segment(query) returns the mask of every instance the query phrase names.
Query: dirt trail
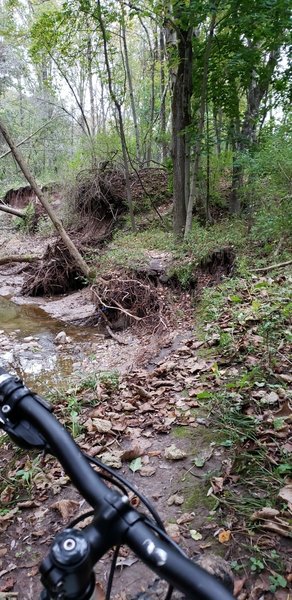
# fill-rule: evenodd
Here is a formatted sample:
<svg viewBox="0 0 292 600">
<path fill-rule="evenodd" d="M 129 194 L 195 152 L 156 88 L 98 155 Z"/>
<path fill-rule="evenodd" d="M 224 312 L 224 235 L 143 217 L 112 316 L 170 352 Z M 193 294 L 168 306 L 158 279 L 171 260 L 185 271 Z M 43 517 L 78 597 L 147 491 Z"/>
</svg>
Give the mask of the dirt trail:
<svg viewBox="0 0 292 600">
<path fill-rule="evenodd" d="M 70 326 L 65 322 L 89 315 L 93 309 L 86 290 L 52 300 L 22 298 L 19 294 L 24 274 L 23 268 L 6 266 L 0 269 L 0 296 L 6 297 L 0 334 L 1 363 L 20 372 L 38 392 L 46 394 L 53 386 L 61 392 L 55 413 L 71 427 L 81 427 L 77 440 L 85 450 L 98 455 L 105 452 L 121 454 L 125 450 L 142 453 L 137 471 L 130 470 L 131 461 L 123 462 L 119 471 L 148 497 L 168 525 L 170 534 L 193 556 L 214 545 L 213 534 L 217 526 L 215 521 L 210 524 L 208 516 L 212 503 L 208 501 L 203 481 L 207 471 L 216 469 L 222 461 L 223 451 L 215 447 L 207 416 L 198 406 L 192 388 L 199 383 L 200 374 L 211 367 L 197 358 L 197 345 L 188 323 L 184 322 L 175 330 L 154 334 L 148 331 L 133 335 L 130 330 L 121 334 L 128 346 L 121 346 L 112 339 L 108 339 L 96 329 Z M 20 453 L 2 437 L 0 454 L 4 478 L 1 488 L 3 514 L 0 518 L 1 539 L 0 550 L 0 591 L 5 598 L 36 599 L 40 590 L 38 567 L 41 558 L 45 555 L 56 532 L 65 527 L 71 517 L 85 510 L 84 502 L 68 483 L 56 461 Z M 123 549 L 115 579 L 114 596 L 118 598 L 135 598 L 154 581 L 154 576 Z M 6 254 L 31 251 L 31 239 L 8 230 L 9 226 L 0 235 L 0 250 Z M 103 589 L 109 568 L 109 558 L 104 558 L 97 567 L 97 579 Z M 97 432 L 92 426 L 95 417 L 112 422 L 112 429 L 109 435 Z M 33 254 L 41 255 L 49 240 L 35 236 L 33 244 Z M 184 454 L 180 461 L 167 458 L 164 451 L 173 446 Z M 161 586 L 151 586 L 147 599 L 161 597 Z M 78 381 L 95 377 L 94 385 L 78 389 Z M 68 343 L 58 343 L 56 336 L 63 328 Z M 118 371 L 119 387 L 111 389 L 113 375 Z M 40 370 L 34 373 L 24 368 L 36 364 Z M 109 380 L 97 378 L 100 372 L 109 373 Z M 43 369 L 49 355 L 52 369 Z M 197 468 L 193 461 L 199 457 L 203 463 Z M 13 312 L 11 319 L 7 318 L 9 311 Z"/>
</svg>

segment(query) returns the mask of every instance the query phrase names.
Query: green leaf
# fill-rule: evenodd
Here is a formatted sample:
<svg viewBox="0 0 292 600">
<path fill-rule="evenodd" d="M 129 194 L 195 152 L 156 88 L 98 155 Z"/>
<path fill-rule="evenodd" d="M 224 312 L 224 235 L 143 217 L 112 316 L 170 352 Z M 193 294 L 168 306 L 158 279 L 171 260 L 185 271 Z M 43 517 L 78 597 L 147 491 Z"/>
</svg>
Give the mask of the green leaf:
<svg viewBox="0 0 292 600">
<path fill-rule="evenodd" d="M 204 458 L 202 457 L 197 457 L 192 460 L 192 461 L 195 465 L 196 467 L 201 468 L 204 466 L 205 462 Z"/>
<path fill-rule="evenodd" d="M 276 431 L 281 430 L 285 424 L 285 419 L 282 417 L 277 417 L 279 418 L 275 418 L 273 422 L 273 426 Z"/>
<path fill-rule="evenodd" d="M 292 468 L 290 464 L 286 463 L 281 463 L 277 468 L 277 472 L 280 474 L 286 474 L 292 472 Z"/>
<path fill-rule="evenodd" d="M 230 300 L 233 302 L 237 303 L 241 303 L 242 302 L 242 298 L 240 296 L 236 295 L 232 295 L 231 297 L 230 295 Z"/>
<path fill-rule="evenodd" d="M 197 399 L 207 399 L 212 398 L 212 394 L 210 392 L 204 391 L 197 394 Z"/>
<path fill-rule="evenodd" d="M 190 530 L 190 534 L 193 540 L 198 541 L 202 539 L 202 533 L 201 535 L 198 531 L 194 530 Z"/>
<path fill-rule="evenodd" d="M 132 460 L 130 464 L 129 463 L 129 467 L 132 471 L 133 472 L 139 471 L 141 469 L 142 465 L 141 457 L 137 457 L 136 459 Z"/>
</svg>

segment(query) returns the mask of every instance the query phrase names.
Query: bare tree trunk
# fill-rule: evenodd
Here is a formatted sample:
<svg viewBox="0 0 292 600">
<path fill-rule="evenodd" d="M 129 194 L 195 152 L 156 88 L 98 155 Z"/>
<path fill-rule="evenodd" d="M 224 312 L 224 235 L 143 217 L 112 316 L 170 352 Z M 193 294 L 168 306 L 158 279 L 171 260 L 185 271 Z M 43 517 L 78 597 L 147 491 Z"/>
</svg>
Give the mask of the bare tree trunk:
<svg viewBox="0 0 292 600">
<path fill-rule="evenodd" d="M 126 33 L 125 20 L 125 13 L 124 6 L 121 2 L 122 18 L 121 24 L 122 28 L 122 38 L 124 53 L 124 59 L 129 88 L 130 101 L 132 114 L 135 133 L 136 146 L 137 158 L 139 165 L 141 162 L 141 151 L 140 136 L 137 116 L 133 85 L 132 76 L 129 59 Z"/>
<path fill-rule="evenodd" d="M 214 128 L 216 140 L 216 144 L 217 156 L 220 157 L 222 152 L 221 145 L 222 125 L 222 110 L 223 109 L 219 108 L 218 112 L 215 106 L 213 106 L 213 118 Z"/>
<path fill-rule="evenodd" d="M 232 128 L 232 145 L 233 157 L 232 176 L 232 180 L 231 193 L 229 205 L 229 212 L 234 215 L 239 215 L 241 207 L 240 195 L 240 191 L 242 186 L 243 178 L 243 171 L 242 166 L 240 162 L 240 147 L 239 142 L 240 134 L 240 130 L 239 115 L 234 122 Z"/>
<path fill-rule="evenodd" d="M 107 72 L 110 96 L 115 106 L 116 110 L 121 142 L 124 165 L 125 170 L 126 188 L 127 203 L 128 205 L 131 222 L 132 231 L 135 232 L 136 228 L 130 183 L 130 177 L 128 156 L 124 126 L 121 105 L 116 96 L 113 86 L 111 71 L 108 54 L 107 35 L 102 17 L 100 0 L 97 0 L 98 12 L 98 19 L 102 34 L 104 53 L 106 68 Z"/>
<path fill-rule="evenodd" d="M 89 268 L 74 244 L 66 232 L 62 224 L 55 213 L 30 171 L 20 151 L 16 147 L 4 123 L 0 119 L 0 131 L 11 150 L 13 156 L 27 180 L 31 186 L 39 200 L 44 207 L 59 234 L 67 248 L 85 277 L 90 278 L 92 275 Z"/>
<path fill-rule="evenodd" d="M 199 111 L 197 132 L 195 145 L 194 148 L 194 160 L 192 172 L 191 191 L 187 207 L 187 212 L 184 237 L 186 237 L 191 230 L 192 222 L 193 208 L 198 192 L 198 179 L 203 132 L 204 128 L 206 103 L 208 86 L 208 72 L 210 55 L 216 22 L 217 9 L 218 5 L 212 14 L 208 36 L 206 41 L 206 45 L 204 57 L 204 63 L 200 106 Z"/>
<path fill-rule="evenodd" d="M 87 52 L 88 74 L 89 92 L 90 104 L 91 124 L 91 128 L 92 136 L 94 136 L 96 132 L 96 118 L 95 111 L 94 92 L 93 87 L 92 64 L 92 41 L 89 33 L 87 43 Z"/>
<path fill-rule="evenodd" d="M 180 239 L 183 235 L 186 221 L 186 208 L 188 201 L 186 197 L 189 187 L 189 162 L 187 157 L 188 151 L 188 130 L 191 120 L 190 102 L 192 90 L 191 82 L 192 74 L 192 26 L 185 30 L 181 29 L 177 32 L 178 37 L 177 41 L 178 63 L 176 72 L 173 76 L 172 117 L 172 147 L 173 169 L 174 204 L 173 219 L 173 223 L 175 236 Z"/>
<path fill-rule="evenodd" d="M 166 83 L 165 70 L 165 46 L 164 33 L 162 28 L 160 31 L 159 47 L 160 51 L 160 84 L 161 98 L 160 121 L 160 126 L 162 141 L 162 161 L 164 165 L 167 159 L 168 153 L 168 149 L 166 141 L 166 100 L 165 87 Z"/>
</svg>

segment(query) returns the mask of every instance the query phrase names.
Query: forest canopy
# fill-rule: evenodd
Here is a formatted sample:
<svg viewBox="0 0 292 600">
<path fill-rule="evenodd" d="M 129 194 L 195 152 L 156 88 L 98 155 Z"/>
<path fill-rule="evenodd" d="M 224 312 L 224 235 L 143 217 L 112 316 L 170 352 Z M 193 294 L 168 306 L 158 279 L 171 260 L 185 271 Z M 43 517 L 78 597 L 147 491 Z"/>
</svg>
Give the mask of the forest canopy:
<svg viewBox="0 0 292 600">
<path fill-rule="evenodd" d="M 2 22 L 0 32 L 0 115 L 19 144 L 33 172 L 42 185 L 48 182 L 70 180 L 78 171 L 100 165 L 101 161 L 113 161 L 123 167 L 126 184 L 126 198 L 133 231 L 135 224 L 130 179 L 134 170 L 159 166 L 168 173 L 170 190 L 173 194 L 173 228 L 177 237 L 188 236 L 195 215 L 206 222 L 214 220 L 221 211 L 233 214 L 251 213 L 268 179 L 272 189 L 277 177 L 284 199 L 291 184 L 291 160 L 289 156 L 291 81 L 290 53 L 289 0 L 201 0 L 197 2 L 171 1 L 123 2 L 81 0 L 55 1 L 1 0 Z M 23 185 L 23 180 L 4 142 L 0 140 L 1 153 L 0 174 L 1 197 L 10 188 Z"/>
</svg>

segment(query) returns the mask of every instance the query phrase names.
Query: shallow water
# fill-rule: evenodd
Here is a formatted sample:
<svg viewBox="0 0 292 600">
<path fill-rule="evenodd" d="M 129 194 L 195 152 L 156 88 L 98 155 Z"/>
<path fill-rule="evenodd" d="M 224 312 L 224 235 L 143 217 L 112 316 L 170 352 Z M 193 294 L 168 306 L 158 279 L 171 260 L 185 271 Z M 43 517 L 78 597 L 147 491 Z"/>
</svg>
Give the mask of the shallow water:
<svg viewBox="0 0 292 600">
<path fill-rule="evenodd" d="M 18 305 L 6 298 L 0 296 L 0 365 L 6 368 L 15 370 L 30 385 L 34 385 L 35 391 L 51 388 L 72 374 L 74 361 L 83 359 L 85 355 L 82 348 L 86 343 L 96 339 L 96 332 L 88 328 L 79 328 L 54 319 L 39 307 L 32 305 Z M 64 331 L 71 341 L 67 344 L 58 347 L 55 337 L 60 331 Z M 75 350 L 76 343 L 79 347 Z"/>
</svg>

